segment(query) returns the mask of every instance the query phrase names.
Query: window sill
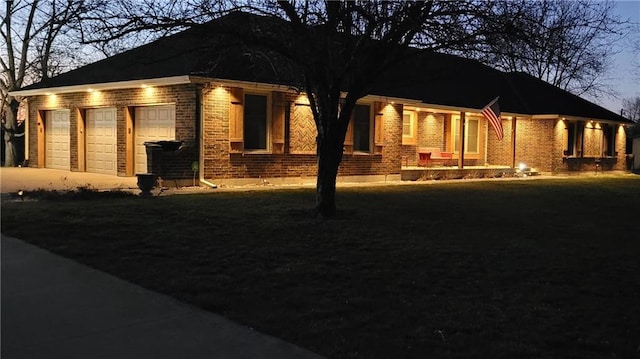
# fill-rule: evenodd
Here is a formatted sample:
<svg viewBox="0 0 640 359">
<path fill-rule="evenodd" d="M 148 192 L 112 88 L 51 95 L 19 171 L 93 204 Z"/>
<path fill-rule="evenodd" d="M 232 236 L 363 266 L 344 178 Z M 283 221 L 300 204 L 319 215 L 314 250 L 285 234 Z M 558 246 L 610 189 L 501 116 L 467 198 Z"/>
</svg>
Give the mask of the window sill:
<svg viewBox="0 0 640 359">
<path fill-rule="evenodd" d="M 353 152 L 349 153 L 345 153 L 345 155 L 358 156 L 381 156 L 381 154 L 380 153 L 364 152 Z"/>
<path fill-rule="evenodd" d="M 239 152 L 243 155 L 259 155 L 272 154 L 272 152 L 271 151 L 263 150 L 246 150 L 242 152 Z"/>
</svg>

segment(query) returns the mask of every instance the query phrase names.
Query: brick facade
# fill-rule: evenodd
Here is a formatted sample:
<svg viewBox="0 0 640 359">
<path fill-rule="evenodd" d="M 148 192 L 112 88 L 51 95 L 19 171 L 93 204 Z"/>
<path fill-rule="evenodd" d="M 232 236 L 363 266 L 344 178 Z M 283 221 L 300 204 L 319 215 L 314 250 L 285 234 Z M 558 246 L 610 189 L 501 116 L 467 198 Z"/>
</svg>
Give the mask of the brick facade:
<svg viewBox="0 0 640 359">
<path fill-rule="evenodd" d="M 233 148 L 230 141 L 233 100 L 230 87 L 193 84 L 36 96 L 29 100 L 29 157 L 31 166 L 44 167 L 44 148 L 45 110 L 70 109 L 70 163 L 72 171 L 85 171 L 85 157 L 84 130 L 86 109 L 112 107 L 116 109 L 117 134 L 117 173 L 121 176 L 133 176 L 133 133 L 135 129 L 135 107 L 172 104 L 175 109 L 175 139 L 184 143 L 180 150 L 173 152 L 155 152 L 147 159 L 151 169 L 167 180 L 178 179 L 191 180 L 194 175 L 192 164 L 197 163 L 204 178 L 210 180 L 231 179 L 312 177 L 316 175 L 317 165 L 315 150 L 316 128 L 309 105 L 295 93 L 278 93 L 264 89 L 256 92 L 268 94 L 273 114 L 269 124 L 269 145 L 266 151 L 244 151 Z M 452 150 L 452 114 L 415 110 L 415 140 L 408 145 L 402 145 L 403 117 L 403 104 L 369 102 L 373 109 L 371 153 L 344 153 L 338 176 L 378 176 L 399 175 L 403 166 L 417 166 L 417 151 L 419 147 L 438 147 L 446 151 Z M 566 139 L 564 122 L 557 119 L 533 119 L 521 117 L 516 119 L 516 165 L 522 162 L 543 172 L 562 172 L 576 169 L 563 155 Z M 484 119 L 479 118 L 479 153 L 466 157 L 465 165 L 511 165 L 513 161 L 512 133 L 513 119 L 503 118 L 504 138 L 499 142 Z M 616 155 L 603 163 L 603 169 L 625 170 L 625 133 L 621 125 L 610 125 L 615 129 Z M 603 140 L 602 131 L 598 132 L 595 124 L 584 131 L 585 157 L 596 158 Z M 585 158 L 580 163 L 579 170 L 590 170 L 596 163 Z M 276 112 L 284 111 L 282 125 Z"/>
<path fill-rule="evenodd" d="M 70 110 L 70 165 L 72 171 L 84 171 L 84 139 L 85 111 L 92 108 L 111 107 L 116 108 L 117 137 L 117 173 L 121 176 L 133 176 L 132 152 L 133 148 L 133 131 L 135 127 L 135 119 L 132 115 L 136 107 L 171 104 L 175 106 L 175 135 L 176 139 L 184 142 L 183 149 L 175 161 L 189 162 L 197 161 L 196 110 L 197 86 L 190 85 L 184 85 L 104 91 L 84 92 L 54 95 L 35 96 L 29 103 L 29 118 L 38 120 L 29 122 L 29 157 L 31 166 L 44 167 L 44 154 L 42 144 L 45 135 L 44 131 L 45 111 L 65 109 Z M 175 173 L 168 176 L 174 177 L 182 174 Z"/>
<path fill-rule="evenodd" d="M 316 129 L 310 108 L 294 94 L 288 94 L 284 97 L 285 119 L 285 140 L 283 153 L 246 152 L 236 153 L 230 150 L 229 141 L 230 95 L 228 87 L 217 87 L 207 92 L 203 97 L 204 113 L 204 177 L 208 179 L 229 179 L 315 176 L 317 172 L 317 162 L 315 150 Z M 401 118 L 402 106 L 388 104 L 382 108 L 384 135 L 384 143 L 381 154 L 344 153 L 338 176 L 358 176 L 399 174 L 401 168 L 400 157 L 402 122 Z"/>
</svg>

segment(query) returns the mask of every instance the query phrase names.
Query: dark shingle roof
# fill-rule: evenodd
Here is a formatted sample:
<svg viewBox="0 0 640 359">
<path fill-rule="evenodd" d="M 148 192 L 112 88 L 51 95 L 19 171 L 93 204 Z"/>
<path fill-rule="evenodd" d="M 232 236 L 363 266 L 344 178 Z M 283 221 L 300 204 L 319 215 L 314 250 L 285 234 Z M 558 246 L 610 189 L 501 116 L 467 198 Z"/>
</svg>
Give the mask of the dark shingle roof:
<svg viewBox="0 0 640 359">
<path fill-rule="evenodd" d="M 23 88 L 20 90 L 29 90 L 68 86 L 81 85 L 182 76 L 198 76 L 276 84 L 291 82 L 290 74 L 278 70 L 264 56 L 256 59 L 257 54 L 247 51 L 241 42 L 221 32 L 223 24 L 219 19 L 196 27 L 162 38 L 150 43 L 127 51 Z"/>
<path fill-rule="evenodd" d="M 630 122 L 628 119 L 582 98 L 527 74 L 518 72 L 506 73 L 492 68 L 477 61 L 446 54 L 423 51 L 407 58 L 385 74 L 378 81 L 372 92 L 378 95 L 418 100 L 428 104 L 476 109 L 481 109 L 498 96 L 501 111 L 517 114 L 540 115 L 554 115 L 580 117 L 623 122 Z"/>
<path fill-rule="evenodd" d="M 500 107 L 503 112 L 532 115 L 549 114 L 626 122 L 630 121 L 606 109 L 524 73 L 507 73 L 496 70 L 474 60 L 424 50 L 410 49 L 408 56 L 380 77 L 372 88 L 371 94 L 383 96 L 416 100 L 427 104 L 474 109 L 481 109 L 495 97 L 500 95 Z M 223 34 L 220 30 L 225 21 L 248 21 L 253 15 L 240 13 L 180 32 L 145 45 L 26 87 L 20 90 L 46 89 L 46 88 L 160 78 L 185 75 L 273 84 L 291 85 L 300 83 L 300 74 L 291 70 L 293 66 L 277 66 L 267 58 L 275 55 L 261 56 L 246 49 L 241 42 Z"/>
</svg>

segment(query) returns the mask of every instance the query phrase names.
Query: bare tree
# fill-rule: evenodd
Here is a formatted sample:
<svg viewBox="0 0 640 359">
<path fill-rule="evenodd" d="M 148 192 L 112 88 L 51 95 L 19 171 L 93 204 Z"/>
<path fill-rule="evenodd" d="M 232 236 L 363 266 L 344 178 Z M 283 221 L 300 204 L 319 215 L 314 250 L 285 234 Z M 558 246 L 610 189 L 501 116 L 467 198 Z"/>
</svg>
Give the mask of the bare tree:
<svg viewBox="0 0 640 359">
<path fill-rule="evenodd" d="M 102 0 L 50 0 L 46 1 L 32 0 L 28 1 L 14 0 L 6 0 L 0 32 L 3 41 L 0 42 L 0 64 L 1 68 L 0 79 L 0 97 L 3 115 L 2 127 L 5 133 L 5 166 L 16 166 L 15 134 L 17 126 L 17 113 L 20 101 L 8 93 L 30 83 L 41 80 L 71 69 L 84 62 L 95 60 L 84 49 L 79 41 L 73 39 L 77 38 L 77 26 L 82 19 L 82 15 L 96 11 L 107 3 Z"/>
<path fill-rule="evenodd" d="M 433 49 L 447 48 L 472 39 L 465 26 L 474 9 L 473 4 L 443 1 L 403 2 L 372 2 L 366 1 L 344 2 L 295 2 L 279 1 L 277 9 L 268 14 L 285 19 L 288 27 L 287 36 L 273 37 L 266 31 L 252 31 L 252 34 L 258 34 L 255 43 L 269 46 L 299 66 L 304 77 L 304 89 L 310 102 L 317 130 L 317 148 L 318 170 L 316 189 L 316 209 L 318 214 L 324 217 L 334 216 L 336 212 L 335 196 L 337 172 L 342 159 L 345 138 L 348 125 L 357 101 L 367 94 L 379 76 L 408 54 L 405 50 L 416 40 Z"/>
<path fill-rule="evenodd" d="M 622 111 L 624 116 L 637 123 L 640 123 L 640 96 L 636 96 L 636 97 L 623 100 L 623 109 Z"/>
<path fill-rule="evenodd" d="M 328 1 L 318 0 L 296 1 L 231 1 L 197 0 L 185 1 L 178 7 L 159 8 L 156 4 L 144 2 L 130 2 L 124 0 L 122 11 L 105 16 L 102 25 L 106 30 L 91 32 L 106 35 L 86 41 L 97 42 L 125 37 L 138 31 L 171 31 L 180 27 L 192 25 L 239 10 L 260 15 L 269 21 L 251 21 L 219 30 L 238 39 L 258 56 L 269 57 L 276 67 L 290 67 L 298 73 L 300 91 L 305 92 L 309 99 L 317 131 L 317 156 L 318 170 L 316 192 L 316 208 L 319 215 L 325 217 L 335 216 L 336 211 L 335 194 L 338 169 L 343 157 L 344 142 L 348 125 L 357 101 L 368 93 L 378 77 L 398 61 L 404 59 L 408 46 L 415 45 L 435 50 L 457 47 L 475 40 L 475 28 L 473 20 L 484 6 L 474 2 L 426 1 L 407 2 L 403 1 L 382 2 L 376 1 Z M 129 15 L 118 18 L 123 12 Z"/>
<path fill-rule="evenodd" d="M 146 43 L 196 24 L 209 20 L 214 16 L 218 16 L 224 12 L 220 7 L 213 4 L 223 4 L 217 1 L 211 3 L 207 1 L 197 0 L 170 1 L 160 0 L 120 0 L 109 2 L 101 7 L 99 11 L 84 14 L 82 23 L 79 27 L 79 39 L 81 43 L 94 45 L 106 56 L 111 56 L 141 44 Z"/>
<path fill-rule="evenodd" d="M 615 5 L 612 1 L 596 2 L 588 0 L 566 1 L 559 0 L 545 1 L 511 0 L 498 0 L 488 3 L 487 16 L 483 19 L 486 35 L 471 52 L 467 47 L 461 50 L 493 67 L 506 71 L 522 71 L 577 95 L 589 95 L 594 97 L 615 95 L 615 91 L 608 83 L 607 72 L 610 68 L 612 57 L 618 50 L 617 45 L 627 30 L 628 23 L 615 16 L 613 10 Z"/>
</svg>

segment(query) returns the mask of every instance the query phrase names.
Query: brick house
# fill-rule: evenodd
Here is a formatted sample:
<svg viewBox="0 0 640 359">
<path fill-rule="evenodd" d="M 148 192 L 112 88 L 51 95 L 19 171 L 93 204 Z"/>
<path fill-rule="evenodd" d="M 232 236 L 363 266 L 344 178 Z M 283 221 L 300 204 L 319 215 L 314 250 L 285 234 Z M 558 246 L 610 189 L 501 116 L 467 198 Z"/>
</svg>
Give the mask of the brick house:
<svg viewBox="0 0 640 359">
<path fill-rule="evenodd" d="M 28 152 L 29 166 L 101 173 L 122 176 L 151 172 L 158 173 L 165 179 L 190 182 L 196 171 L 201 183 L 254 183 L 259 180 L 274 182 L 298 181 L 316 175 L 315 126 L 308 100 L 295 87 L 295 76 L 249 56 L 243 51 L 201 29 L 191 29 L 26 87 L 11 94 L 28 98 Z M 572 171 L 625 169 L 625 126 L 629 121 L 614 113 L 526 74 L 500 72 L 474 61 L 453 56 L 412 49 L 411 55 L 381 77 L 370 94 L 362 99 L 356 108 L 345 141 L 345 153 L 339 172 L 339 179 L 400 179 L 404 171 L 421 170 L 420 149 L 429 148 L 452 154 L 449 163 L 430 163 L 426 165 L 446 168 L 513 168 L 522 162 L 543 172 L 556 173 Z M 498 140 L 480 111 L 498 95 L 505 138 Z M 153 141 L 165 144 L 165 148 L 144 146 Z"/>
</svg>

